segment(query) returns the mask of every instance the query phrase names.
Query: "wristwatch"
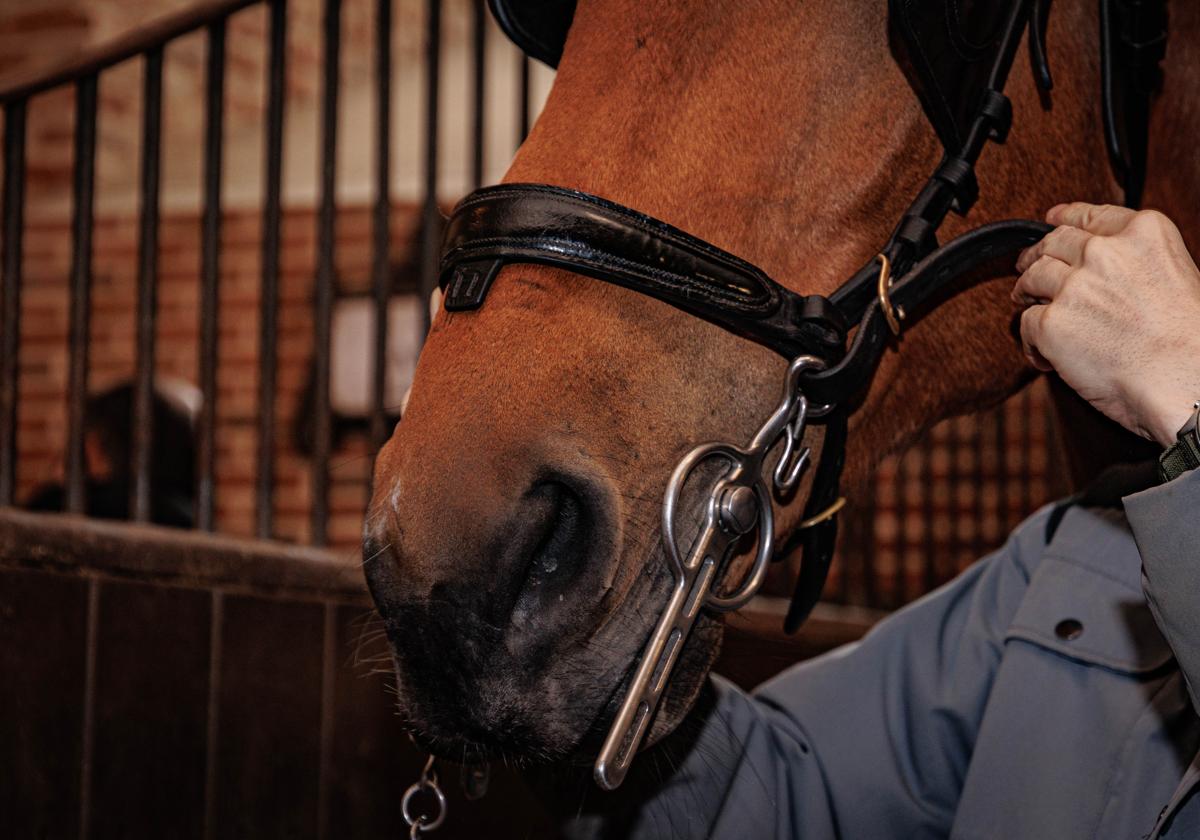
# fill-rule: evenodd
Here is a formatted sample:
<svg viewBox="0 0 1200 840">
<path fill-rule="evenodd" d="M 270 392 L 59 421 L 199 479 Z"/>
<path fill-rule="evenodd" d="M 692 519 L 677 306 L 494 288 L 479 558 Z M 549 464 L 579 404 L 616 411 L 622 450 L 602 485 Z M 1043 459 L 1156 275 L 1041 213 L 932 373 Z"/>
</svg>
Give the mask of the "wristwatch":
<svg viewBox="0 0 1200 840">
<path fill-rule="evenodd" d="M 1194 411 L 1188 420 L 1177 433 L 1177 442 L 1165 450 L 1159 458 L 1159 476 L 1163 483 L 1170 481 L 1190 470 L 1200 467 L 1200 404 L 1200 400 L 1193 405 Z"/>
</svg>

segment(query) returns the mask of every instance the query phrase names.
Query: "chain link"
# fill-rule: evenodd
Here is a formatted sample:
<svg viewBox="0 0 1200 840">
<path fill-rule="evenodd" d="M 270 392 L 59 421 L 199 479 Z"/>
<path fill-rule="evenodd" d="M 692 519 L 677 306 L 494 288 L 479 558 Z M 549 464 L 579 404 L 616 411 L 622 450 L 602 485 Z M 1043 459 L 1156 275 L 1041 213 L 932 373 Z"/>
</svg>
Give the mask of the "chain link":
<svg viewBox="0 0 1200 840">
<path fill-rule="evenodd" d="M 407 788 L 403 796 L 401 804 L 403 818 L 410 828 L 410 838 L 417 838 L 420 834 L 433 832 L 441 826 L 447 813 L 447 801 L 439 785 L 434 756 L 430 755 L 417 781 Z M 415 796 L 422 791 L 432 795 L 437 807 L 433 813 L 424 812 L 414 815 L 411 808 Z"/>
</svg>

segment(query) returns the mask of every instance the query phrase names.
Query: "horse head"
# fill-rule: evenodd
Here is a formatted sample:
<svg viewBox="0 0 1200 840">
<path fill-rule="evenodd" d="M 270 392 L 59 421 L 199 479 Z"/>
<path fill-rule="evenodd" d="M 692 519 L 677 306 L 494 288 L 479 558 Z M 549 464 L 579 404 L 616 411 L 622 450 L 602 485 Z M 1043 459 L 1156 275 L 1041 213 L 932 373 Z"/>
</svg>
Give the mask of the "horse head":
<svg viewBox="0 0 1200 840">
<path fill-rule="evenodd" d="M 659 528 L 663 491 L 677 461 L 697 443 L 712 440 L 748 441 L 777 402 L 785 364 L 777 354 L 644 295 L 550 266 L 508 266 L 478 311 L 437 313 L 422 354 L 405 414 L 378 459 L 364 545 L 367 577 L 392 643 L 402 712 L 420 744 L 455 761 L 503 754 L 512 759 L 553 760 L 596 748 L 662 605 L 671 582 Z M 701 5 L 588 0 L 579 3 L 548 102 L 504 179 L 577 188 L 644 211 L 751 261 L 793 291 L 826 294 L 873 257 L 940 158 L 942 146 L 890 50 L 885 4 L 872 0 L 842 3 L 726 2 Z M 871 464 L 941 418 L 995 402 L 1019 388 L 1031 376 L 1014 338 L 1010 278 L 1000 269 L 912 322 L 886 352 L 850 423 L 847 475 L 850 489 Z M 1056 3 L 1048 35 L 1057 84 L 1050 96 L 1038 90 L 1030 66 L 1018 56 L 1006 89 L 1014 107 L 1014 129 L 1006 145 L 987 148 L 977 167 L 983 194 L 968 219 L 948 219 L 943 237 L 1001 217 L 1035 218 L 1066 196 L 1119 202 L 1100 131 L 1094 2 Z M 723 627 L 716 616 L 700 614 L 650 732 L 653 741 L 674 729 L 693 703 L 719 648 Z M 799 523 L 808 489 L 805 483 L 776 514 L 775 531 L 784 536 Z"/>
</svg>

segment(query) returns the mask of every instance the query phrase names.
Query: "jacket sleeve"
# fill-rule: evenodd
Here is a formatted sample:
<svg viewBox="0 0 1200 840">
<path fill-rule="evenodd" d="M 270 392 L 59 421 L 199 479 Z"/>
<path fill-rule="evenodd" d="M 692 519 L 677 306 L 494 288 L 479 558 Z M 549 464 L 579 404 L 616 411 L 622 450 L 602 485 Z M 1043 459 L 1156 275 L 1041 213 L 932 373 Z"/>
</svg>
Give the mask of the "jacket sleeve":
<svg viewBox="0 0 1200 840">
<path fill-rule="evenodd" d="M 584 837 L 795 838 L 802 840 L 892 837 L 910 839 L 947 836 L 1008 628 L 1044 549 L 1048 508 L 1027 521 L 1002 548 L 947 585 L 881 622 L 861 642 L 792 668 L 748 695 L 718 677 L 711 678 L 711 709 L 684 722 L 695 729 L 691 750 L 664 757 L 651 750 L 637 759 L 666 766 L 665 781 L 637 802 L 614 797 L 602 816 L 581 817 L 569 834 Z"/>
<path fill-rule="evenodd" d="M 1194 708 L 1200 709 L 1200 470 L 1192 470 L 1170 482 L 1126 497 L 1123 504 L 1143 561 L 1143 586 L 1155 620 L 1174 653 L 1185 678 Z"/>
</svg>

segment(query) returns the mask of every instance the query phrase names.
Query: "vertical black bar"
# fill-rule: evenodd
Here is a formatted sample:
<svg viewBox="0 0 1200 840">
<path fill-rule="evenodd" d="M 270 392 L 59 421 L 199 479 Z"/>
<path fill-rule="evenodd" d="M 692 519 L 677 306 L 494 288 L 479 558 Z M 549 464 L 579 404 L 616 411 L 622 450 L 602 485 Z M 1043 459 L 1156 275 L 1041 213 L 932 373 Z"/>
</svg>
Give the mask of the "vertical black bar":
<svg viewBox="0 0 1200 840">
<path fill-rule="evenodd" d="M 385 402 L 388 331 L 387 311 L 390 294 L 389 250 L 390 228 L 390 173 L 392 40 L 392 0 L 378 0 L 376 27 L 376 173 L 372 244 L 372 282 L 374 313 L 374 354 L 371 424 L 371 441 L 375 450 L 383 445 L 388 435 Z"/>
<path fill-rule="evenodd" d="M 216 446 L 215 441 L 218 349 L 217 344 L 217 320 L 219 305 L 220 244 L 222 204 L 221 189 L 223 149 L 226 19 L 222 18 L 209 25 L 206 82 L 206 107 L 203 216 L 202 222 L 200 314 L 199 381 L 202 398 L 198 421 L 196 524 L 200 530 L 210 531 L 214 528 Z"/>
<path fill-rule="evenodd" d="M 441 234 L 441 218 L 437 203 L 438 167 L 440 31 L 441 25 L 441 0 L 428 0 L 426 28 L 426 105 L 424 183 L 421 229 L 420 289 L 423 301 L 428 299 L 437 283 L 438 253 Z M 423 307 L 423 334 L 428 332 L 430 321 L 428 307 Z"/>
<path fill-rule="evenodd" d="M 474 4 L 472 59 L 473 82 L 471 123 L 472 129 L 472 187 L 477 188 L 482 185 L 484 175 L 485 127 L 485 81 L 487 20 L 484 0 L 477 0 Z"/>
<path fill-rule="evenodd" d="M 25 177 L 26 101 L 21 100 L 6 107 L 3 197 L 3 245 L 0 302 L 0 507 L 14 503 L 16 478 L 17 392 L 19 369 L 19 334 Z"/>
<path fill-rule="evenodd" d="M 522 51 L 519 56 L 519 83 L 518 143 L 518 147 L 527 138 L 530 126 L 531 94 L 531 61 Z"/>
<path fill-rule="evenodd" d="M 83 428 L 88 384 L 88 350 L 90 338 L 90 297 L 92 273 L 92 245 L 97 102 L 97 76 L 93 74 L 82 78 L 76 84 L 76 119 L 74 139 L 73 215 L 72 222 L 72 259 L 70 287 L 69 352 L 67 431 L 65 467 L 66 487 L 66 511 L 83 514 L 86 504 Z"/>
<path fill-rule="evenodd" d="M 134 427 L 131 471 L 132 479 L 131 504 L 132 520 L 142 522 L 149 521 L 151 510 L 151 468 L 154 427 L 153 399 L 155 364 L 155 335 L 157 300 L 160 167 L 161 157 L 162 85 L 163 48 L 159 45 L 144 54 L 143 125 L 138 252 L 135 396 L 134 401 Z"/>
<path fill-rule="evenodd" d="M 260 301 L 259 383 L 258 407 L 259 413 L 256 500 L 256 533 L 259 538 L 270 539 L 273 531 L 273 470 L 274 464 L 278 294 L 279 271 L 284 100 L 285 95 L 287 0 L 270 0 L 270 24 L 267 75 L 267 120 L 265 136 L 265 187 L 262 240 L 262 271 Z"/>
<path fill-rule="evenodd" d="M 328 496 L 328 469 L 331 445 L 332 421 L 330 402 L 330 365 L 332 308 L 334 288 L 336 187 L 336 160 L 340 47 L 341 0 L 325 0 L 323 19 L 324 56 L 321 125 L 322 142 L 320 183 L 321 193 L 317 224 L 317 269 L 314 284 L 315 393 L 314 439 L 312 463 L 312 493 L 311 524 L 312 542 L 317 545 L 326 544 L 329 513 Z"/>
</svg>

